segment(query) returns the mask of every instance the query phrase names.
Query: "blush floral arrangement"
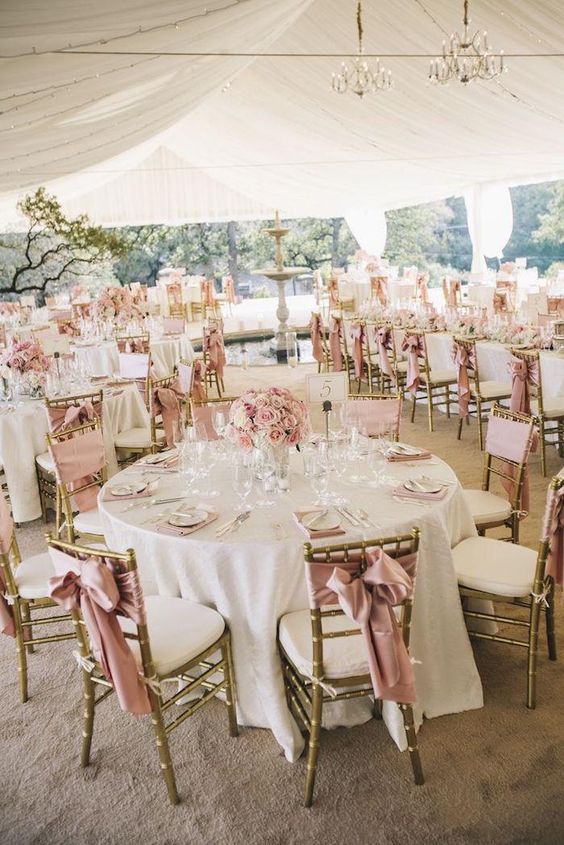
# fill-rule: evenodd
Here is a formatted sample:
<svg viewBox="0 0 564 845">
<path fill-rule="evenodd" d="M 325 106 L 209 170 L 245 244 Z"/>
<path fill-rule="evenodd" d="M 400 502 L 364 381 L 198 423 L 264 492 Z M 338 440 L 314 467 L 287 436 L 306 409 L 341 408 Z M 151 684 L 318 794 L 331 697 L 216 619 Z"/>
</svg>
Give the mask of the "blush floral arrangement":
<svg viewBox="0 0 564 845">
<path fill-rule="evenodd" d="M 134 301 L 130 291 L 126 288 L 118 287 L 107 287 L 100 295 L 93 305 L 92 312 L 93 317 L 103 320 L 115 320 L 119 323 L 125 323 L 129 321 L 134 317 L 140 316 L 140 310 Z"/>
<path fill-rule="evenodd" d="M 25 389 L 21 392 L 27 392 L 33 396 L 39 397 L 43 395 L 45 380 L 50 367 L 50 359 L 44 354 L 41 345 L 34 341 L 23 341 L 13 343 L 4 353 L 0 360 L 2 377 L 6 380 L 8 376 L 17 376 L 21 386 Z"/>
<path fill-rule="evenodd" d="M 250 451 L 254 448 L 263 449 L 274 449 L 297 446 L 307 438 L 311 431 L 309 414 L 305 403 L 295 397 L 285 388 L 273 387 L 259 390 L 248 389 L 231 405 L 230 418 L 226 434 L 229 439 L 244 451 Z"/>
</svg>

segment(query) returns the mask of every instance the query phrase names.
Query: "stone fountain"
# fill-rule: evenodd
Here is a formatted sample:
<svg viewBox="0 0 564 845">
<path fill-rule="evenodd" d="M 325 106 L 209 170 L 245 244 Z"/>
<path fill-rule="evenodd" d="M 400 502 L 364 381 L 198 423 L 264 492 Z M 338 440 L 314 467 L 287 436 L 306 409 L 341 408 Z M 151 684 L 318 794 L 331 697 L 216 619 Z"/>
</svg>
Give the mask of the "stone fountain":
<svg viewBox="0 0 564 845">
<path fill-rule="evenodd" d="M 275 240 L 275 267 L 261 269 L 253 271 L 253 275 L 262 275 L 276 282 L 278 286 L 278 303 L 276 314 L 278 321 L 278 325 L 275 336 L 275 347 L 278 360 L 286 360 L 287 353 L 286 334 L 290 330 L 288 325 L 289 311 L 286 301 L 285 292 L 286 283 L 295 276 L 306 272 L 310 272 L 310 268 L 304 267 L 285 267 L 282 250 L 281 241 L 288 233 L 290 229 L 281 225 L 280 214 L 276 210 L 274 226 L 265 228 L 261 230 Z"/>
</svg>

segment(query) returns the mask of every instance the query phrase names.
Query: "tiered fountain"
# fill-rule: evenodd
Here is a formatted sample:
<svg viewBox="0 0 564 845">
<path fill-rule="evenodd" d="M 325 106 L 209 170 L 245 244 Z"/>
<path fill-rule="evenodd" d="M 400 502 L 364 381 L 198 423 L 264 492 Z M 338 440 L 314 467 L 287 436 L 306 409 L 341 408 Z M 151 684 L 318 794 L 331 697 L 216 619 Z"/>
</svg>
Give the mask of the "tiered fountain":
<svg viewBox="0 0 564 845">
<path fill-rule="evenodd" d="M 252 271 L 254 275 L 262 275 L 277 282 L 278 288 L 278 306 L 276 312 L 278 325 L 275 336 L 275 348 L 278 361 L 285 361 L 287 357 L 287 334 L 290 330 L 288 325 L 289 311 L 286 301 L 285 292 L 286 283 L 295 276 L 306 272 L 310 272 L 310 268 L 304 267 L 285 267 L 282 252 L 281 241 L 288 233 L 290 229 L 281 225 L 280 214 L 276 210 L 274 226 L 261 230 L 275 240 L 275 267 Z"/>
</svg>

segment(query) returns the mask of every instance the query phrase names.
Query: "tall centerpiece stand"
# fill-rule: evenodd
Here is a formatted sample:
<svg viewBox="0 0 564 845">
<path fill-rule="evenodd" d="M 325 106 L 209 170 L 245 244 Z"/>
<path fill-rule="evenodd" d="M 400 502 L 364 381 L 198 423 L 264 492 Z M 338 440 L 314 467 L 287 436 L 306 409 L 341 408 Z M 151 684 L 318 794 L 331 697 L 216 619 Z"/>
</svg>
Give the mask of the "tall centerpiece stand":
<svg viewBox="0 0 564 845">
<path fill-rule="evenodd" d="M 278 362 L 287 361 L 288 354 L 287 345 L 287 334 L 290 330 L 288 325 L 289 311 L 286 300 L 285 291 L 286 283 L 299 274 L 309 272 L 309 267 L 285 267 L 281 243 L 282 238 L 288 234 L 290 229 L 281 225 L 280 214 L 276 210 L 274 226 L 265 228 L 261 230 L 275 240 L 275 267 L 265 268 L 253 271 L 253 275 L 262 275 L 276 282 L 278 287 L 278 303 L 276 314 L 278 321 L 274 344 Z"/>
</svg>

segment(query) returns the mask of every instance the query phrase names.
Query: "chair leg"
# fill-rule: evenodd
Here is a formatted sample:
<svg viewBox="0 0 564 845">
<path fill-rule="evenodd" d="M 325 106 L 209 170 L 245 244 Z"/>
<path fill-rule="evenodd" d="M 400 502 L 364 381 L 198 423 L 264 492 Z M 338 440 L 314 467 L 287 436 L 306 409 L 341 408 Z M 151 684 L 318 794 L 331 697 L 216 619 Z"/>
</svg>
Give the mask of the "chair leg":
<svg viewBox="0 0 564 845">
<path fill-rule="evenodd" d="M 428 421 L 429 431 L 432 432 L 434 431 L 433 415 L 433 394 L 432 387 L 430 383 L 428 383 L 427 386 L 428 415 Z"/>
<path fill-rule="evenodd" d="M 415 414 L 416 406 L 416 394 L 415 392 L 412 396 L 412 402 L 411 419 L 411 423 L 414 423 Z"/>
<path fill-rule="evenodd" d="M 229 729 L 230 736 L 237 737 L 239 734 L 236 715 L 236 695 L 232 656 L 230 633 L 228 633 L 222 646 L 222 658 L 225 664 L 224 675 L 225 679 L 226 699 L 226 704 L 228 713 Z"/>
<path fill-rule="evenodd" d="M 461 441 L 461 436 L 463 423 L 464 421 L 464 417 L 460 416 L 459 419 L 458 426 L 457 439 Z"/>
<path fill-rule="evenodd" d="M 20 616 L 22 622 L 31 622 L 31 614 L 28 602 L 24 601 L 20 601 Z M 35 649 L 33 644 L 26 644 L 26 650 L 28 654 L 34 653 Z M 31 628 L 26 626 L 26 629 L 31 632 Z"/>
<path fill-rule="evenodd" d="M 557 660 L 557 653 L 555 633 L 554 612 L 554 585 L 552 585 L 550 591 L 547 596 L 547 604 L 545 617 L 548 653 L 549 659 L 553 661 Z"/>
<path fill-rule="evenodd" d="M 543 477 L 546 477 L 546 452 L 545 433 L 544 420 L 540 417 L 538 421 L 539 425 L 540 454 L 541 462 L 541 470 Z"/>
<path fill-rule="evenodd" d="M 21 703 L 26 703 L 28 700 L 28 682 L 26 649 L 24 635 L 24 630 L 21 624 L 21 619 L 20 604 L 16 601 L 14 608 L 14 614 L 16 633 L 16 654 L 20 696 Z"/>
<path fill-rule="evenodd" d="M 531 598 L 530 624 L 529 631 L 528 659 L 527 676 L 527 703 L 526 705 L 528 709 L 535 709 L 536 705 L 536 675 L 538 644 L 538 632 L 539 626 L 540 606 L 538 602 Z"/>
<path fill-rule="evenodd" d="M 415 784 L 421 786 L 424 782 L 424 777 L 417 742 L 417 735 L 415 729 L 413 714 L 413 707 L 409 704 L 398 704 L 402 713 L 408 746 L 413 772 Z"/>
<path fill-rule="evenodd" d="M 83 715 L 82 742 L 80 764 L 81 768 L 86 768 L 89 764 L 94 725 L 95 705 L 95 686 L 92 680 L 90 673 L 83 669 L 82 671 L 83 683 Z"/>
<path fill-rule="evenodd" d="M 484 448 L 483 436 L 482 415 L 482 409 L 481 402 L 477 399 L 476 403 L 476 407 L 478 430 L 479 448 L 482 452 Z"/>
<path fill-rule="evenodd" d="M 449 419 L 451 418 L 450 405 L 450 388 L 448 384 L 445 389 L 446 406 L 446 410 L 447 418 Z"/>
<path fill-rule="evenodd" d="M 156 694 L 151 691 L 149 694 L 151 699 L 152 707 L 151 721 L 155 731 L 161 769 L 167 788 L 169 798 L 171 803 L 175 804 L 179 803 L 179 799 L 169 747 L 168 740 L 164 725 L 161 708 L 160 701 Z"/>
<path fill-rule="evenodd" d="M 322 718 L 323 690 L 319 684 L 314 684 L 312 695 L 311 720 L 311 728 L 309 736 L 307 764 L 307 770 L 305 790 L 305 807 L 311 807 L 313 800 L 313 794 L 316 775 Z"/>
</svg>

